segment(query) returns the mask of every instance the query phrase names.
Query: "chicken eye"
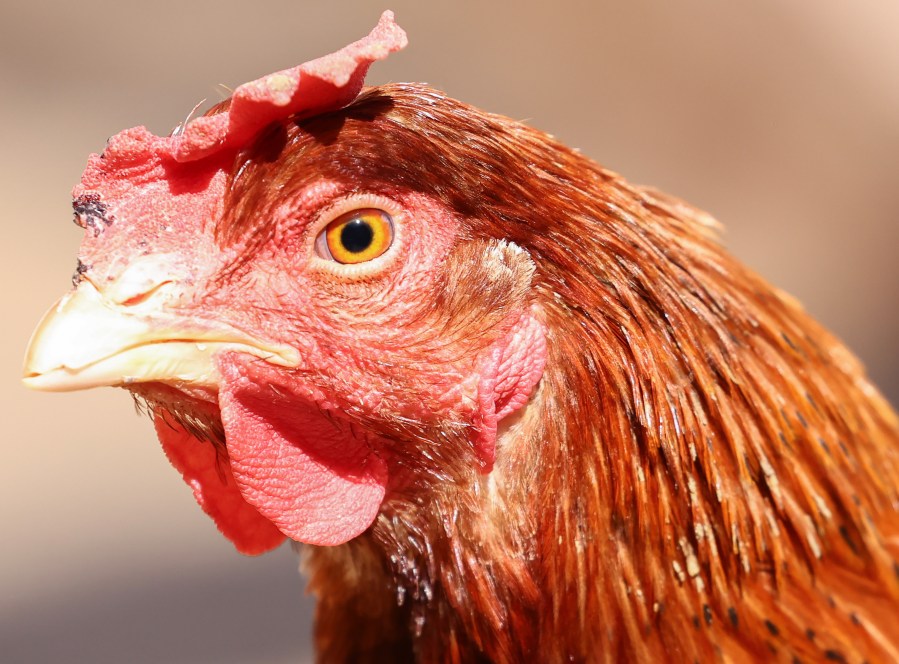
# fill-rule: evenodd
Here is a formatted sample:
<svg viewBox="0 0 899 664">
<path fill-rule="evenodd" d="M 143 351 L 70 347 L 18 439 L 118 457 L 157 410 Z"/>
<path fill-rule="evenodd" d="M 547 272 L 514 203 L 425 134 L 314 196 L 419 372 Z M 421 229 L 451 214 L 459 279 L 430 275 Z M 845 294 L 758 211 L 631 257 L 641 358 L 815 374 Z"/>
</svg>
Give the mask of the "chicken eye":
<svg viewBox="0 0 899 664">
<path fill-rule="evenodd" d="M 383 210 L 368 208 L 348 212 L 338 217 L 329 224 L 316 240 L 316 249 L 321 256 L 343 264 L 355 264 L 373 260 L 387 251 L 393 241 L 393 225 L 391 216 Z"/>
</svg>

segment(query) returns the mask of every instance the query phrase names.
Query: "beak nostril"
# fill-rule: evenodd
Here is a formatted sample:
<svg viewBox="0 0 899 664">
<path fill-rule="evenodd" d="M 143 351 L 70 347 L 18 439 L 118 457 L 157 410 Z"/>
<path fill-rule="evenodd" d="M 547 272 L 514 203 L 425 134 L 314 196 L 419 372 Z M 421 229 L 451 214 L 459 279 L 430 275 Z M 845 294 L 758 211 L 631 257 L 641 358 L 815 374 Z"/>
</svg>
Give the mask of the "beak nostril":
<svg viewBox="0 0 899 664">
<path fill-rule="evenodd" d="M 177 285 L 185 279 L 184 269 L 180 268 L 177 257 L 167 254 L 150 254 L 130 261 L 123 270 L 117 271 L 115 265 L 103 272 L 106 278 L 102 288 L 98 288 L 107 300 L 121 306 L 134 307 L 156 298 L 176 299 Z"/>
<path fill-rule="evenodd" d="M 131 306 L 136 306 L 150 299 L 155 294 L 166 286 L 174 283 L 170 280 L 167 280 L 160 283 L 150 289 L 132 296 L 120 302 L 121 305 L 130 307 Z"/>
</svg>

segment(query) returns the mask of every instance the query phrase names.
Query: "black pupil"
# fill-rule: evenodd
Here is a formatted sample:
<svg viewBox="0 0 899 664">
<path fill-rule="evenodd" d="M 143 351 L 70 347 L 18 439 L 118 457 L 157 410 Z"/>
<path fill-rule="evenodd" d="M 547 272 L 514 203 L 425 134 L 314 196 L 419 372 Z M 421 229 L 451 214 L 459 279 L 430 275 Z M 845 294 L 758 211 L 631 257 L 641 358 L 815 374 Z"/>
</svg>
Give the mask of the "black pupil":
<svg viewBox="0 0 899 664">
<path fill-rule="evenodd" d="M 359 253 L 369 248 L 374 238 L 374 232 L 370 224 L 361 218 L 358 218 L 346 223 L 341 231 L 340 238 L 342 244 L 345 249 L 352 253 Z"/>
</svg>

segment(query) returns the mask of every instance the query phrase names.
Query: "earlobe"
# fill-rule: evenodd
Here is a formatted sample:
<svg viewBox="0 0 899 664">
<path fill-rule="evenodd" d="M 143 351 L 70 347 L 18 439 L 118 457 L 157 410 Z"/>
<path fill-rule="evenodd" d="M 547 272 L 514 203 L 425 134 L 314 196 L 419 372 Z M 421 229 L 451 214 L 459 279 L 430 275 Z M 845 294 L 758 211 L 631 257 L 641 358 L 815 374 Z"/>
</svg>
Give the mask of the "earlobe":
<svg viewBox="0 0 899 664">
<path fill-rule="evenodd" d="M 534 392 L 543 374 L 547 354 L 545 329 L 537 314 L 536 307 L 531 307 L 513 326 L 507 335 L 497 340 L 485 353 L 481 366 L 481 378 L 478 388 L 477 436 L 474 442 L 483 473 L 492 469 L 495 458 L 497 430 L 501 420 L 523 407 Z"/>
<path fill-rule="evenodd" d="M 479 349 L 474 368 L 477 378 L 477 396 L 473 422 L 475 434 L 472 441 L 483 473 L 489 472 L 494 464 L 497 433 L 499 422 L 524 406 L 529 400 L 542 376 L 547 354 L 545 328 L 541 320 L 539 308 L 532 304 L 532 284 L 536 267 L 528 252 L 507 240 L 468 241 L 455 248 L 447 265 L 444 283 L 438 297 L 438 307 L 449 313 L 446 329 L 465 331 L 466 338 L 487 342 Z"/>
</svg>

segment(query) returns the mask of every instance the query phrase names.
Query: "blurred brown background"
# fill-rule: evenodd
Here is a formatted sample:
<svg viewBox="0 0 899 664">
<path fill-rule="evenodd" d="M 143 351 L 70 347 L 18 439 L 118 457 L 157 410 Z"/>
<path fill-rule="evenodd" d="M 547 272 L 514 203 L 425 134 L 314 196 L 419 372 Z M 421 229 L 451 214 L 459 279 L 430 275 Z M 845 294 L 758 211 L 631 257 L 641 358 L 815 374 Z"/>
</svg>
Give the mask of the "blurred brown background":
<svg viewBox="0 0 899 664">
<path fill-rule="evenodd" d="M 899 4 L 872 0 L 805 3 L 763 0 L 726 8 L 714 0 L 651 1 L 455 2 L 444 7 L 415 1 L 289 2 L 248 1 L 119 3 L 91 0 L 74 3 L 5 3 L 0 12 L 0 206 L 5 245 L 0 390 L 4 426 L 0 504 L 3 538 L 0 571 L 0 658 L 5 662 L 305 662 L 311 609 L 289 549 L 256 560 L 238 556 L 194 504 L 189 491 L 163 457 L 148 422 L 135 418 L 127 394 L 112 389 L 61 395 L 28 393 L 17 384 L 26 339 L 42 312 L 68 288 L 81 231 L 72 224 L 69 194 L 89 152 L 101 150 L 108 135 L 138 123 L 165 134 L 200 100 L 218 101 L 217 83 L 233 86 L 338 48 L 366 33 L 389 5 L 411 37 L 409 49 L 374 67 L 368 81 L 423 80 L 485 108 L 529 121 L 627 176 L 678 195 L 712 212 L 728 226 L 725 241 L 735 253 L 793 294 L 855 349 L 893 402 L 899 401 L 899 356 L 896 352 L 899 211 Z"/>
</svg>

